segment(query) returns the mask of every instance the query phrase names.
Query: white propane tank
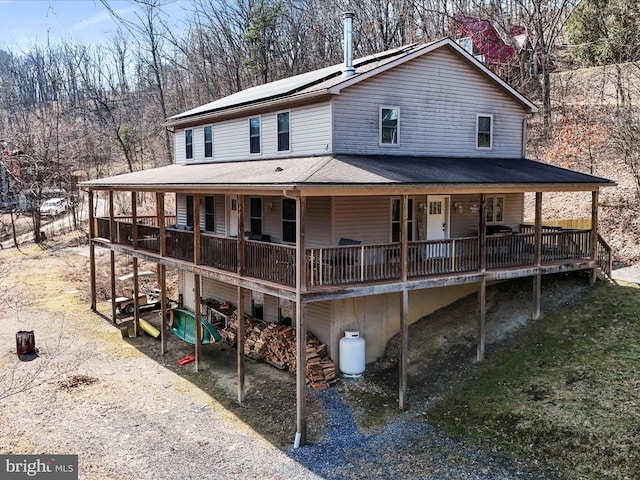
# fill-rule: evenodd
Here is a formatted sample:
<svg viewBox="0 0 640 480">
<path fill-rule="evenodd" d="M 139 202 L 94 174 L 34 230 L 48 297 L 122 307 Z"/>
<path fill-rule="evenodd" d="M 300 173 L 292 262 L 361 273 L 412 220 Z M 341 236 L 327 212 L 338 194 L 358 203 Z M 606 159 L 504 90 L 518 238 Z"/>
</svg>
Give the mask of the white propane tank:
<svg viewBox="0 0 640 480">
<path fill-rule="evenodd" d="M 361 376 L 365 369 L 365 340 L 359 335 L 359 331 L 353 330 L 345 330 L 345 336 L 340 339 L 339 344 L 339 368 L 344 377 L 357 378 Z"/>
</svg>

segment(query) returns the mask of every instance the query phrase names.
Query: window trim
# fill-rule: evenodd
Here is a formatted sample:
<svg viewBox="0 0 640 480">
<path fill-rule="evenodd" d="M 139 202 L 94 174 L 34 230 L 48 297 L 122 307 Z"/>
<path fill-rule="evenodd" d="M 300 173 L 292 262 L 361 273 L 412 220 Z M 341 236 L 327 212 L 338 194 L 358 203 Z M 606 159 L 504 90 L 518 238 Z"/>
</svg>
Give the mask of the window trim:
<svg viewBox="0 0 640 480">
<path fill-rule="evenodd" d="M 249 197 L 249 231 L 254 234 L 262 235 L 264 227 L 264 203 L 262 197 Z M 259 201 L 260 211 L 260 216 L 253 216 L 253 205 L 254 200 Z M 253 227 L 254 225 L 254 220 L 259 222 L 259 231 L 254 231 Z"/>
<path fill-rule="evenodd" d="M 291 113 L 288 109 L 287 111 L 276 112 L 276 147 L 278 153 L 289 152 L 291 151 Z M 280 116 L 285 114 L 287 115 L 287 128 L 286 132 L 280 132 L 280 124 L 279 120 Z M 287 135 L 287 149 L 280 149 L 280 135 L 286 133 Z"/>
<path fill-rule="evenodd" d="M 400 120 L 401 116 L 400 107 L 396 106 L 384 105 L 379 106 L 379 137 L 378 135 L 379 146 L 384 147 L 396 147 L 400 145 Z M 397 115 L 396 122 L 396 129 L 395 142 L 383 142 L 383 133 L 384 129 L 383 124 L 383 110 L 395 110 Z"/>
<path fill-rule="evenodd" d="M 204 195 L 204 231 L 211 232 L 215 233 L 216 229 L 215 218 L 215 195 Z M 207 228 L 209 219 L 211 219 L 213 229 L 210 230 Z M 209 202 L 210 198 L 211 211 L 208 211 L 207 207 Z"/>
<path fill-rule="evenodd" d="M 184 130 L 185 140 L 185 159 L 188 160 L 192 160 L 193 158 L 193 129 L 186 129 Z"/>
<path fill-rule="evenodd" d="M 297 227 L 296 208 L 294 199 L 283 198 L 281 204 L 281 211 L 282 239 L 283 243 L 288 244 L 296 244 L 296 231 Z M 294 219 L 284 219 L 285 211 L 285 202 L 293 202 L 294 210 Z M 294 228 L 294 237 L 293 241 L 285 239 L 285 223 L 289 224 L 293 224 Z"/>
<path fill-rule="evenodd" d="M 485 197 L 485 203 L 487 207 L 487 213 L 488 211 L 489 199 L 491 199 L 492 209 L 492 216 L 491 220 L 486 217 L 485 220 L 487 224 L 494 224 L 500 222 L 500 223 L 504 222 L 505 214 L 504 216 L 505 210 L 505 195 L 489 195 Z M 496 207 L 498 203 L 498 199 L 502 199 L 501 214 L 502 218 L 498 219 L 496 217 Z"/>
<path fill-rule="evenodd" d="M 262 142 L 261 138 L 262 134 L 261 121 L 261 116 L 256 116 L 248 118 L 249 130 L 249 155 L 262 155 Z M 251 124 L 252 120 L 256 120 L 257 118 L 258 124 L 258 135 L 253 135 L 251 130 L 252 126 Z M 252 151 L 252 139 L 256 136 L 258 140 L 257 151 Z"/>
<path fill-rule="evenodd" d="M 210 158 L 214 158 L 213 149 L 213 125 L 205 125 L 203 128 L 203 134 L 204 154 L 204 158 L 208 159 Z M 210 144 L 210 155 L 207 155 L 207 144 Z M 207 130 L 211 131 L 210 132 L 210 137 L 211 137 L 209 141 L 207 141 Z"/>
<path fill-rule="evenodd" d="M 481 150 L 488 151 L 493 150 L 493 141 L 494 121 L 493 114 L 476 114 L 476 134 L 475 141 L 477 150 Z M 479 134 L 487 132 L 480 132 L 480 118 L 490 118 L 489 142 L 489 146 L 479 146 Z"/>
</svg>

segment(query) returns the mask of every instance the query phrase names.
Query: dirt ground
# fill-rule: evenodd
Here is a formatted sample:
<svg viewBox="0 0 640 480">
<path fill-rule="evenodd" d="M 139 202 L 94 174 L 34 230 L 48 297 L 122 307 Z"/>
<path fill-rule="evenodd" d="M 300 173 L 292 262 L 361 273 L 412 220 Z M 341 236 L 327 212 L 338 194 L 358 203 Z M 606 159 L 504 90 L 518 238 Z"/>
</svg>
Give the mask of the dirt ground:
<svg viewBox="0 0 640 480">
<path fill-rule="evenodd" d="M 110 320 L 110 304 L 100 302 L 98 315 L 90 312 L 86 298 L 88 261 L 82 248 L 64 248 L 50 243 L 43 248 L 36 246 L 0 251 L 0 293 L 4 303 L 0 316 L 4 328 L 0 332 L 0 453 L 67 453 L 80 455 L 80 478 L 100 479 L 193 478 L 321 478 L 316 474 L 328 471 L 296 458 L 291 449 L 296 431 L 295 377 L 266 364 L 246 361 L 246 401 L 242 406 L 237 402 L 236 351 L 224 343 L 204 347 L 200 372 L 194 372 L 193 364 L 178 366 L 177 360 L 192 353 L 192 347 L 169 335 L 167 354 L 161 355 L 159 341 L 145 335 L 126 339 Z M 360 432 L 355 443 L 395 431 L 403 424 L 416 425 L 426 405 L 444 389 L 454 388 L 457 373 L 474 365 L 476 302 L 473 295 L 420 321 L 410 327 L 409 411 L 398 412 L 397 339 L 390 341 L 387 360 L 368 367 L 364 379 L 342 381 L 328 394 L 307 393 L 308 442 L 312 445 L 327 445 L 333 420 L 326 406 L 337 394 L 342 410 L 351 411 Z M 531 308 L 531 279 L 511 283 L 509 287 L 488 288 L 488 355 L 493 344 L 527 321 Z M 424 460 L 426 446 L 407 441 L 407 446 L 377 443 L 371 456 L 390 465 L 389 478 L 415 478 L 409 472 Z M 442 444 L 431 445 L 430 468 L 451 474 L 421 478 L 526 478 L 505 475 L 492 458 L 486 460 L 485 474 L 463 477 L 456 468 L 477 468 L 478 452 L 452 453 L 447 449 L 439 470 L 433 466 Z M 569 303 L 589 289 L 586 276 L 551 277 L 543 281 L 543 310 Z M 19 361 L 15 348 L 15 333 L 20 330 L 34 330 L 40 356 L 29 362 Z M 322 478 L 368 478 L 355 460 L 352 466 L 332 466 L 336 474 L 322 474 Z M 159 313 L 149 312 L 144 316 L 159 328 Z M 350 449 L 345 454 L 349 463 L 360 454 Z M 431 437 L 439 442 L 448 441 L 431 432 Z M 415 449 L 400 456 L 404 448 Z"/>
</svg>

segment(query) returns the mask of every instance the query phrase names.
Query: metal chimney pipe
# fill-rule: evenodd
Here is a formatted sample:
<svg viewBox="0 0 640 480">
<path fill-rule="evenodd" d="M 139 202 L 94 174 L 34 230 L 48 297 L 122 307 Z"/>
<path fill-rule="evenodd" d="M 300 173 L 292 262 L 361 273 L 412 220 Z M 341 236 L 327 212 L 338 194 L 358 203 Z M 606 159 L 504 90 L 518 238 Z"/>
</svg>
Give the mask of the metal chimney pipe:
<svg viewBox="0 0 640 480">
<path fill-rule="evenodd" d="M 352 26 L 355 13 L 350 11 L 348 11 L 343 13 L 344 27 L 344 66 L 342 70 L 342 77 L 345 78 L 349 77 L 355 74 L 355 69 L 352 63 Z"/>
</svg>

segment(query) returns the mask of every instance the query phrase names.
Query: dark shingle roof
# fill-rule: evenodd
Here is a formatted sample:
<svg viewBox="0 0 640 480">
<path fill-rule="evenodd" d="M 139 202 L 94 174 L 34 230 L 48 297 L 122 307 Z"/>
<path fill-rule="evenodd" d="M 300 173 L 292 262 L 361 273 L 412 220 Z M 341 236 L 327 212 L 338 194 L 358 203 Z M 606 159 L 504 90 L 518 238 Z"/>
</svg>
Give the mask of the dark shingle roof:
<svg viewBox="0 0 640 480">
<path fill-rule="evenodd" d="M 586 187 L 615 185 L 610 180 L 527 159 L 426 157 L 373 155 L 327 155 L 250 161 L 181 165 L 175 165 L 99 179 L 82 183 L 84 187 L 131 188 L 185 189 L 210 186 L 248 188 L 259 186 L 297 186 L 301 188 L 317 186 L 350 187 L 376 187 L 394 185 L 454 186 L 461 187 L 488 186 L 503 186 L 520 187 L 574 185 Z"/>
</svg>

